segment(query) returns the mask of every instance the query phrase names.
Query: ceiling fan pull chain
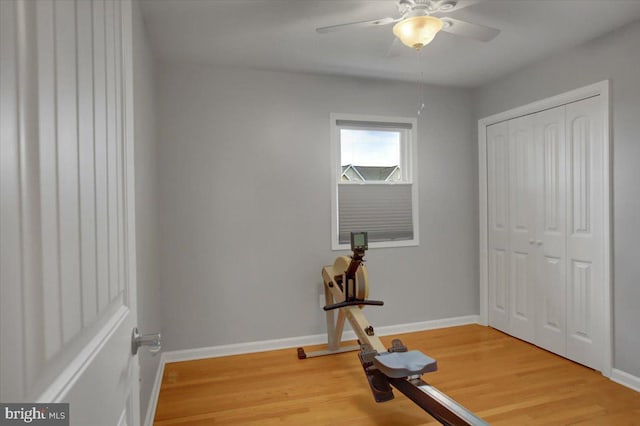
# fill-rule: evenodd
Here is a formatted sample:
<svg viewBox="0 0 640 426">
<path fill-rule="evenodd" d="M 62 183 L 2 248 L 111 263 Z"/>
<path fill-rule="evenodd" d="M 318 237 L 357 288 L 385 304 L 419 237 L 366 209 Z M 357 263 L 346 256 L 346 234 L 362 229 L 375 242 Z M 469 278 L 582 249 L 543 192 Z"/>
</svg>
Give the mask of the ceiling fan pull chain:
<svg viewBox="0 0 640 426">
<path fill-rule="evenodd" d="M 422 100 L 421 104 L 418 109 L 417 114 L 419 116 L 421 116 L 422 112 L 425 108 L 426 92 L 426 81 L 424 71 L 424 69 L 420 67 L 420 53 L 419 49 L 416 53 L 416 59 L 418 71 L 420 76 L 418 84 L 422 84 L 423 88 L 422 89 Z"/>
</svg>

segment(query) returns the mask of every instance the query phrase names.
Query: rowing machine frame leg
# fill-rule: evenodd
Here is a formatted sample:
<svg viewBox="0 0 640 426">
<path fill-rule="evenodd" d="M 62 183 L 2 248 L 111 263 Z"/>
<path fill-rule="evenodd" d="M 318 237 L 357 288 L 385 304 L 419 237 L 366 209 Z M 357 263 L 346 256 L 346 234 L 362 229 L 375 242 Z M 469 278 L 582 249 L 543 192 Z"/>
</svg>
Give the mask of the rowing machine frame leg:
<svg viewBox="0 0 640 426">
<path fill-rule="evenodd" d="M 373 327 L 362 313 L 360 307 L 356 304 L 325 311 L 328 342 L 326 349 L 306 353 L 303 348 L 298 348 L 298 358 L 302 359 L 360 350 L 360 345 L 355 345 L 341 346 L 344 328 L 346 320 L 350 321 L 351 326 L 361 344 L 368 344 L 380 353 L 386 351 L 385 347 L 375 334 Z M 324 285 L 325 299 L 326 306 L 334 305 L 345 301 L 343 290 L 335 281 L 335 277 L 339 275 L 331 266 L 325 266 L 322 271 Z"/>
</svg>

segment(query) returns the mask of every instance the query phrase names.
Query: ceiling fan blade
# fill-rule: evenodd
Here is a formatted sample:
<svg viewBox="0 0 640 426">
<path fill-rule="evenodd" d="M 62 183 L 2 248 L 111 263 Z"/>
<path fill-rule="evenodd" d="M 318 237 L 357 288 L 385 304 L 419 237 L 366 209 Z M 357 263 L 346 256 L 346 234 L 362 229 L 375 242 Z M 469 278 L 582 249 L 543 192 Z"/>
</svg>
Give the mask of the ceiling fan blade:
<svg viewBox="0 0 640 426">
<path fill-rule="evenodd" d="M 398 21 L 402 18 L 395 19 L 397 18 L 386 17 L 386 18 L 348 23 L 329 26 L 317 28 L 315 32 L 322 34 L 337 31 L 344 29 L 352 28 L 367 27 L 378 26 L 382 26 L 387 25 Z"/>
<path fill-rule="evenodd" d="M 491 41 L 493 39 L 500 33 L 500 30 L 485 26 L 471 23 L 448 17 L 441 18 L 444 24 L 442 31 L 456 35 L 474 39 L 485 42 Z"/>
<path fill-rule="evenodd" d="M 391 58 L 393 58 L 401 56 L 404 51 L 404 48 L 402 44 L 398 38 L 394 37 L 394 39 L 389 48 L 385 56 Z"/>
</svg>

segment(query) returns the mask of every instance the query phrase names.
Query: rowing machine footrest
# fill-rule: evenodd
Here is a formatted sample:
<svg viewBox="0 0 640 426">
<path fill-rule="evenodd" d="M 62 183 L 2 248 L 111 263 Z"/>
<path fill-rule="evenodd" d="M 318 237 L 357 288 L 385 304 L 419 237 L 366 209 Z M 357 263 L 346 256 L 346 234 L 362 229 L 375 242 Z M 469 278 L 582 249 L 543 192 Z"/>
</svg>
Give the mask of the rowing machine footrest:
<svg viewBox="0 0 640 426">
<path fill-rule="evenodd" d="M 399 378 L 424 374 L 428 372 L 432 372 L 437 370 L 437 361 L 419 351 L 414 350 L 406 352 L 388 352 L 375 356 L 374 361 L 375 367 L 388 377 L 393 378 Z"/>
<path fill-rule="evenodd" d="M 375 401 L 379 403 L 388 401 L 394 399 L 393 391 L 387 380 L 388 380 L 380 371 L 376 370 L 371 370 L 371 372 L 366 375 L 368 381 Z"/>
<path fill-rule="evenodd" d="M 388 382 L 388 378 L 373 366 L 373 362 L 371 361 L 377 352 L 368 345 L 363 345 L 358 355 L 362 365 L 376 403 L 385 402 L 393 399 L 394 397 L 392 389 Z"/>
</svg>

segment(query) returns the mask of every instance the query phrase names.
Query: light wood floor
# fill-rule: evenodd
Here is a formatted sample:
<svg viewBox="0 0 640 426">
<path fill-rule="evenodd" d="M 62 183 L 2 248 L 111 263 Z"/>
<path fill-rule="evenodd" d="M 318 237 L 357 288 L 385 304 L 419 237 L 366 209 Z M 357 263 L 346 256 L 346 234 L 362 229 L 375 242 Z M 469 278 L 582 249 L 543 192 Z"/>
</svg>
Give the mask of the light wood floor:
<svg viewBox="0 0 640 426">
<path fill-rule="evenodd" d="M 166 364 L 155 420 L 156 425 L 390 425 L 394 426 L 436 424 L 428 415 L 397 391 L 395 400 L 379 404 L 375 403 L 355 352 L 298 361 L 295 348 L 269 352 Z M 419 350 L 438 360 L 439 371 L 424 375 L 423 379 L 446 393 L 490 423 L 498 425 L 640 425 L 640 394 L 607 379 L 597 372 L 547 352 L 487 327 L 470 325 L 395 336 L 400 337 L 409 348 Z M 383 342 L 389 346 L 392 337 L 382 337 Z"/>
</svg>

